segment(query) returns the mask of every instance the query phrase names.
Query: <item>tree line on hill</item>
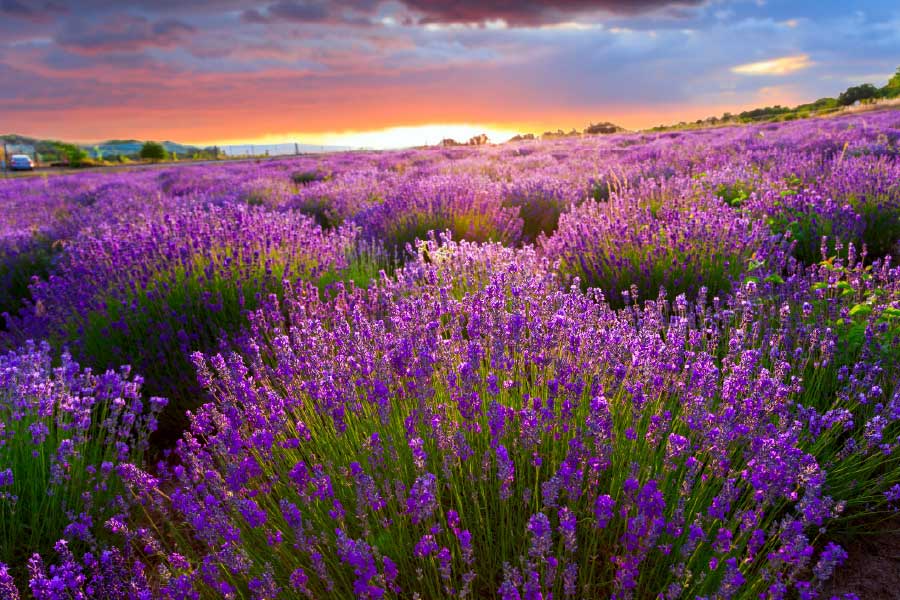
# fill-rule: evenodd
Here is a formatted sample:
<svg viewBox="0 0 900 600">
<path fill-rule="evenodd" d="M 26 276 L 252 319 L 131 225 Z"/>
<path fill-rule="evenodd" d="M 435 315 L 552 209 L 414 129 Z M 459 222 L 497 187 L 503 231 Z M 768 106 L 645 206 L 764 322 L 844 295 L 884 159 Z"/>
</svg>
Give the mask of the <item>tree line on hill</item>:
<svg viewBox="0 0 900 600">
<path fill-rule="evenodd" d="M 0 145 L 5 144 L 11 147 L 25 147 L 33 149 L 33 160 L 42 165 L 76 167 L 86 167 L 116 164 L 126 164 L 136 161 L 144 161 L 157 162 L 169 160 L 175 161 L 184 159 L 203 160 L 215 160 L 223 155 L 218 147 L 201 148 L 168 142 L 128 140 L 111 140 L 90 146 L 52 140 L 37 139 L 15 134 L 0 135 Z"/>
<path fill-rule="evenodd" d="M 593 122 L 580 132 L 574 128 L 568 133 L 559 128 L 556 132 L 548 131 L 539 136 L 530 133 L 518 134 L 509 139 L 506 143 L 525 141 L 529 141 L 537 139 L 548 139 L 586 135 L 602 135 L 625 132 L 624 128 L 609 122 L 603 122 L 595 124 Z M 440 145 L 445 147 L 464 146 L 478 146 L 490 143 L 489 137 L 485 134 L 481 134 L 471 138 L 466 142 L 459 142 L 451 138 L 446 138 L 441 141 Z"/>
<path fill-rule="evenodd" d="M 849 87 L 835 98 L 829 97 L 821 98 L 813 102 L 791 107 L 777 105 L 749 110 L 734 114 L 727 112 L 720 117 L 712 117 L 697 120 L 693 123 L 682 122 L 675 126 L 665 125 L 654 127 L 651 131 L 660 131 L 697 125 L 704 126 L 725 123 L 747 123 L 767 121 L 784 121 L 805 118 L 813 115 L 830 113 L 860 103 L 870 103 L 883 99 L 891 99 L 900 97 L 900 66 L 896 72 L 882 88 L 869 83 Z"/>
</svg>

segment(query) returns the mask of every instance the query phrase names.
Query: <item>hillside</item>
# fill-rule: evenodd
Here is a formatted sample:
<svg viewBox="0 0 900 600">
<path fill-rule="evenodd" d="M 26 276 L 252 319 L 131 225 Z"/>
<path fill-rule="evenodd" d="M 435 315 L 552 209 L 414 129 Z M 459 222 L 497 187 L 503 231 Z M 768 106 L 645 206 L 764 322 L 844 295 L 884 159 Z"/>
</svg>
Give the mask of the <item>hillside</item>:
<svg viewBox="0 0 900 600">
<path fill-rule="evenodd" d="M 138 155 L 144 143 L 143 141 L 131 139 L 133 140 L 111 140 L 92 146 L 82 146 L 94 157 L 98 156 L 98 149 L 100 156 L 127 155 Z M 167 153 L 174 153 L 180 156 L 191 156 L 203 150 L 210 150 L 210 148 L 200 148 L 196 146 L 182 144 L 170 141 L 161 142 Z"/>
</svg>

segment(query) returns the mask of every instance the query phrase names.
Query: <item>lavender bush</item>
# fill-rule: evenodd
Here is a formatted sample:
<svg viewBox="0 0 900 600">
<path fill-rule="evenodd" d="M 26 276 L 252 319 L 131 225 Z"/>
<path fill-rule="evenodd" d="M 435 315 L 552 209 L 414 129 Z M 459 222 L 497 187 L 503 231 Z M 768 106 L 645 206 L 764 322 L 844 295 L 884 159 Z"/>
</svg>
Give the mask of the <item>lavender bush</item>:
<svg viewBox="0 0 900 600">
<path fill-rule="evenodd" d="M 239 328 L 243 312 L 254 308 L 262 298 L 281 289 L 282 281 L 333 276 L 348 266 L 356 232 L 350 227 L 326 234 L 309 218 L 291 213 L 274 213 L 236 204 L 174 209 L 164 217 L 101 227 L 81 235 L 60 258 L 54 273 L 45 281 L 36 281 L 31 290 L 33 301 L 21 318 L 10 321 L 11 329 L 22 337 L 44 336 L 70 344 L 79 359 L 104 369 L 119 364 L 132 364 L 145 376 L 149 390 L 174 400 L 165 422 L 168 430 L 183 422 L 183 411 L 197 403 L 198 391 L 189 358 L 191 350 L 216 348 L 218 337 Z"/>
<path fill-rule="evenodd" d="M 167 402 L 161 398 L 144 399 L 140 393 L 141 379 L 131 375 L 129 368 L 98 374 L 82 369 L 64 352 L 57 367 L 52 365 L 52 355 L 48 344 L 28 343 L 19 350 L 0 355 L 0 562 L 22 567 L 32 553 L 47 553 L 63 536 L 82 546 L 94 544 L 94 527 L 107 519 L 127 512 L 117 471 L 124 464 L 139 461 L 148 447 L 148 436 L 157 428 L 157 417 Z"/>
<path fill-rule="evenodd" d="M 0 184 L 0 302 L 8 314 L 0 342 L 14 351 L 0 357 L 0 533 L 0 598 L 442 598 L 818 598 L 848 555 L 841 542 L 880 527 L 900 509 L 900 273 L 897 264 L 900 113 L 884 111 L 836 118 L 659 134 L 636 133 L 490 146 L 345 154 L 10 182 Z M 161 400 L 143 401 L 129 370 L 94 375 L 130 363 L 149 392 L 173 397 L 163 416 Z M 146 439 L 162 416 L 169 436 Z M 78 368 L 63 347 L 94 370 Z"/>
<path fill-rule="evenodd" d="M 737 213 L 716 198 L 683 195 L 684 184 L 645 180 L 642 184 L 603 203 L 587 202 L 561 217 L 559 232 L 543 241 L 543 249 L 551 259 L 559 260 L 561 272 L 579 278 L 584 286 L 601 289 L 612 304 L 621 306 L 636 292 L 639 299 L 655 298 L 661 288 L 674 295 L 685 293 L 694 299 L 703 287 L 713 294 L 727 293 L 745 271 L 747 261 L 763 248 L 768 233 L 764 225 Z"/>
<path fill-rule="evenodd" d="M 517 215 L 518 210 L 503 205 L 496 185 L 489 181 L 469 181 L 456 177 L 425 177 L 404 182 L 384 202 L 373 206 L 359 216 L 358 221 L 367 235 L 383 241 L 387 249 L 394 252 L 401 251 L 417 239 L 424 239 L 430 231 L 450 231 L 454 238 L 480 242 L 495 241 L 508 244 L 516 242 L 521 234 L 521 221 Z"/>
<path fill-rule="evenodd" d="M 899 328 L 889 323 L 900 295 L 895 268 L 834 263 L 818 272 L 794 274 L 774 298 L 752 283 L 725 306 L 659 301 L 619 314 L 577 291 L 560 293 L 513 262 L 496 270 L 484 286 L 456 301 L 444 286 L 417 298 L 397 298 L 390 319 L 366 319 L 372 292 L 357 291 L 335 304 L 322 305 L 315 293 L 299 291 L 286 306 L 264 308 L 253 317 L 256 343 L 250 354 L 195 355 L 201 377 L 215 399 L 193 416 L 191 429 L 176 448 L 180 464 L 157 479 L 135 473 L 131 487 L 164 535 L 150 561 L 190 556 L 187 573 L 194 585 L 210 594 L 272 593 L 372 597 L 392 596 L 613 597 L 681 596 L 780 597 L 818 589 L 844 555 L 838 546 L 815 547 L 841 519 L 888 510 L 900 472 L 896 434 L 900 409 L 896 373 L 884 370 L 897 355 Z M 832 325 L 842 318 L 867 332 L 861 344 L 842 357 Z M 868 301 L 871 312 L 856 308 L 871 289 L 887 290 L 887 297 Z M 806 293 L 811 302 L 792 306 L 784 299 Z"/>
</svg>

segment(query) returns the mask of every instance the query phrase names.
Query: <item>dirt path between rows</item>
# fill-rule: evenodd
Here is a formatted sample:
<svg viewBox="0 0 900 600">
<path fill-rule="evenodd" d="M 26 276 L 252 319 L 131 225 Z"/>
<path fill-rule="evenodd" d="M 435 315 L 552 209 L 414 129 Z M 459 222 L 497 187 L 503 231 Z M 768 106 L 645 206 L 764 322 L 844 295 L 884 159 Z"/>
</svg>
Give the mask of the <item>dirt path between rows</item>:
<svg viewBox="0 0 900 600">
<path fill-rule="evenodd" d="M 842 567 L 836 570 L 834 577 L 826 586 L 822 597 L 826 599 L 848 593 L 854 593 L 862 600 L 900 600 L 900 519 L 883 524 L 883 532 L 858 536 L 852 540 L 843 544 L 848 554 L 848 559 Z"/>
</svg>

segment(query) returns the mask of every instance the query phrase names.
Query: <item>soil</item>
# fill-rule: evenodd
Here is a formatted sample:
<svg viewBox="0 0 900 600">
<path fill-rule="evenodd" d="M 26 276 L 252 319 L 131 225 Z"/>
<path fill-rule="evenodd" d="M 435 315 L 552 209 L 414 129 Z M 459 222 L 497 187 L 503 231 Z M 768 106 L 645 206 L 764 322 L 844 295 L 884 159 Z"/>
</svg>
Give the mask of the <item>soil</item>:
<svg viewBox="0 0 900 600">
<path fill-rule="evenodd" d="M 854 593 L 862 600 L 900 600 L 900 531 L 897 527 L 898 523 L 887 523 L 882 533 L 857 536 L 851 541 L 842 544 L 848 553 L 848 558 L 844 565 L 837 569 L 831 581 L 826 586 L 821 597 L 826 599 L 848 593 Z"/>
</svg>

